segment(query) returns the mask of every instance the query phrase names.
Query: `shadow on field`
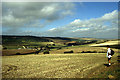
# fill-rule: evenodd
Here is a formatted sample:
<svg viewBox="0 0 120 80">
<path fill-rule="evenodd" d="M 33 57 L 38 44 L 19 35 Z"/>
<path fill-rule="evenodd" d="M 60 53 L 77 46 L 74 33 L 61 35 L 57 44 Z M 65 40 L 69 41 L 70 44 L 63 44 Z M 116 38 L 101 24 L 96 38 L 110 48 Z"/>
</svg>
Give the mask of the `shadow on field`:
<svg viewBox="0 0 120 80">
<path fill-rule="evenodd" d="M 14 49 L 16 50 L 12 49 L 14 50 L 3 50 L 2 52 L 2 56 L 8 56 L 21 55 L 25 55 L 34 54 L 38 54 L 42 51 L 38 50 L 31 50 L 23 49 L 25 50 L 20 50 Z"/>
<path fill-rule="evenodd" d="M 105 64 L 103 65 L 109 67 L 110 65 L 109 64 Z M 113 64 L 115 63 L 111 63 L 111 66 Z"/>
<path fill-rule="evenodd" d="M 108 67 L 111 65 L 107 64 L 103 64 Z"/>
<path fill-rule="evenodd" d="M 25 53 L 21 54 L 23 53 L 16 53 L 16 55 L 26 55 L 33 54 L 37 54 L 41 51 L 34 51 L 36 52 Z"/>
<path fill-rule="evenodd" d="M 118 54 L 117 58 L 118 56 L 118 60 L 117 60 L 119 64 L 120 62 L 120 56 Z"/>
</svg>

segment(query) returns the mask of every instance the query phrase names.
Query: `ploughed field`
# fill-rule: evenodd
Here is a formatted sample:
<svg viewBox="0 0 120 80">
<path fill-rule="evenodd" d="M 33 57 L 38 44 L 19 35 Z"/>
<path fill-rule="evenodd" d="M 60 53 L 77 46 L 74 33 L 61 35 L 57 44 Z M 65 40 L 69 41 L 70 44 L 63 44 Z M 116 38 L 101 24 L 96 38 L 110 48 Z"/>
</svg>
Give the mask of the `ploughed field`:
<svg viewBox="0 0 120 80">
<path fill-rule="evenodd" d="M 93 72 L 97 69 L 101 68 L 102 66 L 106 66 L 103 64 L 107 64 L 107 62 L 106 53 L 83 53 L 79 54 L 77 53 L 75 54 L 55 54 L 35 55 L 33 54 L 29 55 L 25 55 L 7 56 L 2 56 L 2 77 L 5 78 L 85 78 L 90 77 L 88 76 L 95 73 Z M 117 64 L 117 54 L 115 54 L 112 58 L 112 63 Z"/>
</svg>

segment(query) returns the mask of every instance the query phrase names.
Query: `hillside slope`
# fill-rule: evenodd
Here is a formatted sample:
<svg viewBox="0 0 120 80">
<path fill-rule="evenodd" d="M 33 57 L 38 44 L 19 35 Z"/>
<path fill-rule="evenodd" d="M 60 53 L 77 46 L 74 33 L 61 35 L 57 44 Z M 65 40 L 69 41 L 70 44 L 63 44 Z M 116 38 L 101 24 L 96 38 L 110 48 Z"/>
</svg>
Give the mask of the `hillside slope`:
<svg viewBox="0 0 120 80">
<path fill-rule="evenodd" d="M 98 44 L 91 44 L 88 46 L 92 46 L 96 47 L 94 46 L 99 47 L 104 47 L 108 45 L 113 48 L 115 48 L 120 49 L 119 45 L 120 47 L 120 40 L 112 40 L 110 41 L 105 42 Z"/>
</svg>

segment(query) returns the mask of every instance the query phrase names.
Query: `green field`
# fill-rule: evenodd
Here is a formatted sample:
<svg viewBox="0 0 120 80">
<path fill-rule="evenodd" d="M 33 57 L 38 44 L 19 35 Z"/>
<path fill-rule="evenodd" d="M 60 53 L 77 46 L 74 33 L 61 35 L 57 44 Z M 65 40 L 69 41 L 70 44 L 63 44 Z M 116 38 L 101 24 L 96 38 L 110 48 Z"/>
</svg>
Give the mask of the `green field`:
<svg viewBox="0 0 120 80">
<path fill-rule="evenodd" d="M 101 41 L 101 39 L 94 39 L 90 38 L 92 39 L 84 38 L 74 38 L 60 37 L 42 37 L 28 36 L 4 36 L 3 34 L 2 39 L 2 46 L 5 48 L 10 49 L 14 49 L 23 48 L 23 46 L 25 46 L 31 48 L 44 46 L 48 45 L 52 45 L 50 47 L 55 47 L 55 48 L 67 46 L 67 47 L 69 46 L 66 44 L 64 44 L 72 41 L 76 41 L 78 45 L 79 44 L 84 44 L 88 42 L 95 43 L 93 42 Z M 53 46 L 54 43 L 56 45 Z"/>
</svg>

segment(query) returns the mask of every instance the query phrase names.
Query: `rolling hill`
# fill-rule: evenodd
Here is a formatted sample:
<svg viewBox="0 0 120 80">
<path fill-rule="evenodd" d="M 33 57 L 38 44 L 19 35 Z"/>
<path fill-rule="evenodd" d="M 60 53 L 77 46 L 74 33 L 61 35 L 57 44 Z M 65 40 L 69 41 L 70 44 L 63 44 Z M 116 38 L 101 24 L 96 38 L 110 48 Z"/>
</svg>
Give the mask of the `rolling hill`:
<svg viewBox="0 0 120 80">
<path fill-rule="evenodd" d="M 87 38 L 77 38 L 63 37 L 44 37 L 30 36 L 23 36 L 9 35 L 2 35 L 2 45 L 3 47 L 7 47 L 7 49 L 15 49 L 22 48 L 22 46 L 33 47 L 39 47 L 49 45 L 49 44 L 55 47 L 57 47 L 70 46 L 75 45 L 81 45 L 95 43 L 108 41 L 104 39 Z M 68 45 L 69 44 L 71 45 Z"/>
</svg>

